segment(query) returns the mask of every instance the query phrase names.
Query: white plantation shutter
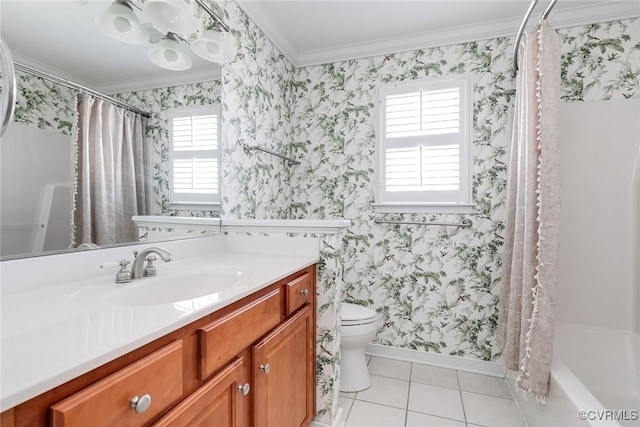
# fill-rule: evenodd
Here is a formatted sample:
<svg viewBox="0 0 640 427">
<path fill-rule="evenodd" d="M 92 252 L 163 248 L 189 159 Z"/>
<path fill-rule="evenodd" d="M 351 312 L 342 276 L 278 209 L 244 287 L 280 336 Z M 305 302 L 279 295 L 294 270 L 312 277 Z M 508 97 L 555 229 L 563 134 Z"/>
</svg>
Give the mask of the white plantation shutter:
<svg viewBox="0 0 640 427">
<path fill-rule="evenodd" d="M 171 166 L 170 198 L 172 203 L 204 204 L 205 205 L 216 204 L 220 202 L 219 187 L 219 165 L 220 161 L 219 148 L 219 106 L 213 106 L 210 108 L 181 110 L 177 110 L 170 113 L 170 130 L 171 146 L 170 150 Z"/>
<path fill-rule="evenodd" d="M 385 151 L 386 177 L 385 182 L 386 190 L 391 192 L 400 191 L 457 191 L 460 187 L 460 147 L 451 145 L 441 145 L 437 146 L 426 146 L 395 148 L 390 148 Z"/>
<path fill-rule="evenodd" d="M 468 204 L 470 200 L 470 155 L 471 117 L 469 80 L 465 78 L 453 79 L 429 79 L 380 85 L 379 92 L 378 170 L 377 203 L 387 203 L 442 204 L 461 203 Z"/>
</svg>

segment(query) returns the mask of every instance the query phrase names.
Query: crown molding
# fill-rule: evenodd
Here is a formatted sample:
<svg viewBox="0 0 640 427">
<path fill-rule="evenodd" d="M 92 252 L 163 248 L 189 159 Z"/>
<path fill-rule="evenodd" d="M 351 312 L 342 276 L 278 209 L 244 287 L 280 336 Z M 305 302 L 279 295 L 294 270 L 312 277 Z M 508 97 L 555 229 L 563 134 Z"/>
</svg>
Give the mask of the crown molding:
<svg viewBox="0 0 640 427">
<path fill-rule="evenodd" d="M 114 94 L 135 91 L 139 91 L 172 86 L 183 85 L 216 80 L 220 80 L 221 76 L 220 66 L 212 70 L 201 70 L 185 71 L 173 74 L 167 74 L 158 76 L 127 80 L 121 80 L 117 82 L 95 85 L 96 90 L 109 94 Z"/>
<path fill-rule="evenodd" d="M 523 17 L 491 21 L 469 26 L 453 27 L 395 38 L 381 39 L 367 43 L 349 44 L 327 49 L 297 52 L 287 40 L 279 29 L 268 17 L 257 1 L 246 2 L 239 0 L 238 4 L 255 24 L 264 32 L 267 37 L 296 68 L 353 59 L 358 59 L 387 54 L 449 45 L 501 37 L 514 37 Z M 599 22 L 640 17 L 640 3 L 630 1 L 609 1 L 587 6 L 569 8 L 553 11 L 548 19 L 555 28 L 566 28 Z"/>
<path fill-rule="evenodd" d="M 17 53 L 12 53 L 12 58 L 14 62 L 19 63 L 43 72 L 83 86 L 93 89 L 94 88 L 90 84 L 75 76 L 69 74 L 69 73 L 47 64 L 26 56 L 21 55 Z"/>
<path fill-rule="evenodd" d="M 268 16 L 261 6 L 259 1 L 248 1 L 236 0 L 237 4 L 258 27 L 262 30 L 265 35 L 288 60 L 295 66 L 297 66 L 296 61 L 298 53 L 288 40 Z"/>
<path fill-rule="evenodd" d="M 84 81 L 66 72 L 31 58 L 14 53 L 13 58 L 14 61 L 77 84 L 109 95 L 128 92 L 145 90 L 217 80 L 220 80 L 221 74 L 220 67 L 212 64 L 213 70 L 196 70 L 127 80 L 123 80 L 102 84 L 92 84 Z"/>
</svg>

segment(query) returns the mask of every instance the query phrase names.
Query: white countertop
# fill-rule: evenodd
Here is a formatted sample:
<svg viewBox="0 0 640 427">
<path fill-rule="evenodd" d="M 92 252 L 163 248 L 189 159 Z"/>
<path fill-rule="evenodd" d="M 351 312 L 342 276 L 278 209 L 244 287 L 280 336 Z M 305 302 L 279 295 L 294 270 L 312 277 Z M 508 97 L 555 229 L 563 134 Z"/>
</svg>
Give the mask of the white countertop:
<svg viewBox="0 0 640 427">
<path fill-rule="evenodd" d="M 119 289 L 114 282 L 116 269 L 112 264 L 123 257 L 130 259 L 131 250 L 155 246 L 151 244 L 1 262 L 1 351 L 0 410 L 6 410 L 89 371 L 244 297 L 318 261 L 318 239 L 285 237 L 217 237 L 156 244 L 172 253 L 171 263 L 156 262 L 158 277 L 135 280 Z M 125 287 L 152 284 L 151 280 L 181 276 L 183 271 L 206 271 L 220 267 L 238 272 L 237 276 L 228 287 L 189 300 L 153 305 L 126 305 L 110 297 Z"/>
</svg>

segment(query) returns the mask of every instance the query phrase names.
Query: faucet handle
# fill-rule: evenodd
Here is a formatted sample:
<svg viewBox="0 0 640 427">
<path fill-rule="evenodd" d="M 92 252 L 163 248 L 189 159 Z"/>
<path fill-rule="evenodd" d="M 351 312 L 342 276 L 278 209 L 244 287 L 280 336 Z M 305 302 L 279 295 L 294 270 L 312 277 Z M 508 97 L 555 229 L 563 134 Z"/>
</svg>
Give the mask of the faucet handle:
<svg viewBox="0 0 640 427">
<path fill-rule="evenodd" d="M 147 265 L 144 267 L 143 274 L 144 277 L 151 277 L 156 275 L 156 268 L 153 264 L 153 262 L 157 260 L 157 257 L 153 255 L 150 255 L 146 257 Z"/>
<path fill-rule="evenodd" d="M 120 268 L 120 272 L 119 270 L 116 274 L 116 283 L 126 283 L 130 281 L 131 279 L 131 272 L 126 269 L 130 262 L 124 259 L 119 262 Z"/>
</svg>

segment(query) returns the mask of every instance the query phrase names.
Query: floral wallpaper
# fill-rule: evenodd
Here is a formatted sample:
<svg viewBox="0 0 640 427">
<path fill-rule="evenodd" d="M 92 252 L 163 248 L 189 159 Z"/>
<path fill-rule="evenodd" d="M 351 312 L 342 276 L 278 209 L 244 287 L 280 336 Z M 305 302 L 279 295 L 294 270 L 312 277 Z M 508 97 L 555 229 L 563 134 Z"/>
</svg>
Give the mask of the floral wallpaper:
<svg viewBox="0 0 640 427">
<path fill-rule="evenodd" d="M 282 153 L 287 154 L 293 141 L 292 113 L 294 68 L 236 4 L 232 1 L 223 2 L 222 17 L 231 28 L 236 39 L 239 52 L 236 61 L 222 65 L 223 137 L 225 144 L 222 155 L 222 202 L 223 218 L 252 218 L 269 219 L 288 218 L 292 196 L 290 184 L 292 170 L 282 159 L 257 151 L 245 152 L 244 146 L 258 146 Z"/>
<path fill-rule="evenodd" d="M 292 215 L 298 218 L 350 218 L 353 222 L 344 241 L 345 299 L 375 307 L 383 317 L 384 325 L 377 338 L 378 343 L 400 347 L 495 361 L 500 352 L 495 342 L 496 303 L 505 215 L 506 164 L 508 120 L 514 94 L 511 74 L 511 37 L 301 68 L 296 73 L 296 105 L 293 118 L 296 140 L 292 148 L 293 156 L 302 158 L 303 164 L 295 170 Z M 473 200 L 477 205 L 471 215 L 377 215 L 386 219 L 457 222 L 467 217 L 475 223 L 469 231 L 449 228 L 373 224 L 375 213 L 371 205 L 374 199 L 375 121 L 375 88 L 378 83 L 470 72 L 474 80 Z M 640 97 L 640 33 L 637 19 L 559 30 L 563 38 L 563 100 L 572 101 Z"/>
<path fill-rule="evenodd" d="M 563 47 L 561 71 L 562 83 L 562 100 L 568 102 L 636 98 L 640 97 L 640 19 L 625 20 L 600 23 L 560 30 L 559 32 L 563 39 Z"/>
<path fill-rule="evenodd" d="M 344 240 L 344 299 L 374 307 L 381 315 L 384 324 L 375 341 L 385 345 L 492 360 L 500 353 L 494 342 L 493 329 L 497 318 L 495 289 L 499 281 L 501 236 L 504 226 L 504 201 L 508 115 L 514 93 L 510 71 L 510 39 L 491 40 L 303 68 L 296 74 L 297 101 L 294 119 L 297 140 L 293 149 L 295 157 L 304 157 L 293 184 L 298 208 L 292 213 L 297 217 L 333 218 L 344 217 L 354 221 Z M 473 197 L 476 207 L 472 215 L 376 215 L 371 205 L 374 199 L 375 128 L 376 124 L 376 85 L 381 82 L 456 74 L 472 74 L 474 84 Z M 387 219 L 458 222 L 465 218 L 472 219 L 474 227 L 460 231 L 453 228 L 373 224 L 375 217 Z"/>
<path fill-rule="evenodd" d="M 30 74 L 17 71 L 16 76 L 17 98 L 13 121 L 26 125 L 36 126 L 41 129 L 53 130 L 66 135 L 71 135 L 75 112 L 75 96 L 76 92 L 63 86 L 41 79 Z"/>
</svg>

